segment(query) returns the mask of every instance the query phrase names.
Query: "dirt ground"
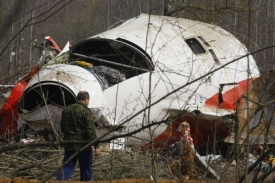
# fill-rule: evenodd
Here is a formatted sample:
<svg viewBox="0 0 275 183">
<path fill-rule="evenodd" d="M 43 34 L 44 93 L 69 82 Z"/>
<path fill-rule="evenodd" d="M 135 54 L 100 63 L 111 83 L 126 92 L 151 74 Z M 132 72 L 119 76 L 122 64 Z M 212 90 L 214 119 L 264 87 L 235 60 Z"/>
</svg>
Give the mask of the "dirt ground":
<svg viewBox="0 0 275 183">
<path fill-rule="evenodd" d="M 226 164 L 219 165 L 215 164 L 210 166 L 220 175 L 221 179 L 222 180 L 226 182 L 240 182 L 238 181 L 233 181 L 236 180 L 240 180 L 241 177 L 245 174 L 246 170 L 246 166 L 244 166 L 245 160 L 238 165 L 228 165 L 226 168 Z M 261 170 L 257 171 L 259 170 L 256 168 L 249 173 L 247 175 L 242 182 L 243 183 L 253 183 L 251 182 L 258 183 L 262 183 L 259 179 L 267 173 L 266 171 Z M 275 183 L 275 173 L 274 171 L 262 182 L 265 183 Z M 258 172 L 258 176 L 254 176 L 257 174 Z M 274 164 L 271 166 L 274 167 Z"/>
<path fill-rule="evenodd" d="M 93 183 L 131 183 L 150 183 L 154 182 L 150 179 L 119 179 L 121 180 L 103 181 L 90 181 Z M 16 178 L 13 183 L 38 183 L 41 181 L 37 180 L 31 180 L 20 178 Z M 218 181 L 210 181 L 192 180 L 186 180 L 188 179 L 184 180 L 181 182 L 188 183 L 215 183 Z M 159 183 L 178 183 L 181 181 L 177 180 L 160 179 L 156 181 Z M 5 178 L 0 178 L 0 183 L 12 183 L 11 179 Z M 76 183 L 80 183 L 80 181 L 62 181 L 62 183 Z M 45 183 L 61 183 L 60 181 L 54 181 L 50 180 Z M 222 182 L 225 183 L 229 183 L 227 182 Z"/>
<path fill-rule="evenodd" d="M 0 183 L 39 183 L 46 176 L 54 172 L 61 163 L 63 157 L 63 153 L 62 149 L 57 149 L 53 147 L 44 146 L 40 147 L 24 148 L 20 149 L 20 148 L 0 153 Z M 93 175 L 94 183 L 153 183 L 154 181 L 150 179 L 152 167 L 152 158 L 151 154 L 140 154 L 139 152 L 131 151 L 110 150 L 107 143 L 106 146 L 102 145 L 102 154 L 98 157 L 93 157 Z M 244 173 L 246 168 L 244 159 L 241 159 L 239 165 L 233 164 L 228 164 L 225 158 L 222 157 L 216 160 L 208 161 L 209 165 L 221 179 L 221 181 L 216 180 L 205 175 L 205 170 L 202 171 L 201 166 L 196 164 L 196 170 L 200 170 L 199 173 L 197 173 L 189 179 L 182 179 L 181 181 L 175 176 L 169 173 L 166 162 L 163 156 L 157 156 L 155 160 L 157 179 L 157 183 L 177 183 L 181 182 L 188 183 L 236 183 Z M 252 183 L 250 182 L 260 183 L 259 178 L 265 172 L 259 171 L 258 178 L 254 176 L 257 170 L 253 170 L 242 183 Z M 65 183 L 79 183 L 79 167 L 76 167 L 70 181 L 62 181 Z M 267 183 L 275 183 L 275 170 L 262 182 Z M 54 175 L 47 183 L 57 183 L 60 181 L 55 181 Z M 15 171 L 16 173 L 14 181 L 11 180 Z M 8 146 L 4 142 L 0 146 Z"/>
<path fill-rule="evenodd" d="M 11 178 L 16 170 L 20 169 L 15 176 L 14 183 L 38 183 L 48 175 L 54 172 L 61 163 L 63 151 L 49 148 L 50 147 L 40 148 L 30 149 L 18 149 L 0 154 L 0 183 L 12 183 Z M 118 151 L 106 152 L 102 151 L 102 155 L 93 159 L 93 179 L 96 180 L 91 182 L 105 183 L 109 182 L 116 183 L 120 182 L 125 183 L 152 183 L 154 182 L 150 179 L 152 167 L 151 162 L 151 154 L 141 154 L 134 152 L 122 152 Z M 209 162 L 209 166 L 221 177 L 220 183 L 235 183 L 244 174 L 246 166 L 245 165 L 246 161 L 240 161 L 239 165 L 233 164 L 229 164 L 223 157 L 214 161 Z M 161 157 L 157 157 L 160 159 L 156 159 L 156 165 L 157 182 L 162 183 L 176 183 L 181 182 L 192 183 L 210 183 L 219 182 L 214 178 L 210 178 L 204 175 L 205 171 L 201 171 L 188 179 L 183 179 L 180 181 L 177 177 L 170 174 L 166 164 Z M 254 181 L 257 179 L 265 172 L 259 170 L 259 176 L 255 179 L 254 175 L 258 170 L 253 170 L 247 177 L 246 181 L 241 182 L 252 183 L 250 182 L 260 183 L 260 181 Z M 76 168 L 72 177 L 70 183 L 79 183 L 79 167 Z M 275 183 L 275 172 L 273 171 L 264 181 L 264 183 Z M 54 181 L 55 177 L 54 175 L 47 183 L 57 183 L 60 181 Z M 197 164 L 195 169 L 202 169 Z"/>
<path fill-rule="evenodd" d="M 159 183 L 182 183 L 180 182 L 187 183 L 234 183 L 238 182 L 232 180 L 236 180 L 236 166 L 229 166 L 225 172 L 220 182 L 217 180 L 196 180 L 184 178 L 181 181 L 175 177 L 172 177 L 168 179 L 164 178 L 160 178 L 156 180 Z M 98 180 L 92 181 L 90 182 L 97 183 L 153 183 L 153 180 L 149 179 L 145 179 L 135 178 L 137 179 L 130 178 L 127 178 L 123 179 L 116 179 L 108 180 L 102 181 L 104 180 Z M 6 178 L 0 177 L 0 183 L 39 183 L 42 181 L 40 180 L 34 179 L 30 179 L 23 177 L 16 177 L 13 182 L 10 178 Z M 263 181 L 265 183 L 275 183 L 275 172 L 273 172 L 268 178 Z M 256 172 L 251 172 L 243 182 L 249 183 L 253 182 L 253 177 L 255 173 Z M 71 181 L 62 181 L 62 183 L 80 183 L 80 181 L 77 181 L 78 177 Z M 213 169 L 215 169 L 217 173 L 219 173 L 220 174 L 222 169 L 219 166 L 213 165 Z M 60 181 L 50 180 L 49 180 L 45 182 L 48 183 L 61 183 Z M 243 172 L 245 169 L 245 167 L 240 166 L 240 172 Z M 255 181 L 259 183 L 261 181 Z"/>
</svg>

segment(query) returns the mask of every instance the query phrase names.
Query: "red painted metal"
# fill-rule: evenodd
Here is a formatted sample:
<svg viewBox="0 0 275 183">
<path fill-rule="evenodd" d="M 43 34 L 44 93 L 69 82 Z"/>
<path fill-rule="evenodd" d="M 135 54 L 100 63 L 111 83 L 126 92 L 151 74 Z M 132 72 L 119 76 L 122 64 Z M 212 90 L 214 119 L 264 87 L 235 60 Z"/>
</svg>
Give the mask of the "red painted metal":
<svg viewBox="0 0 275 183">
<path fill-rule="evenodd" d="M 215 140 L 224 138 L 230 134 L 228 127 L 224 124 L 213 121 L 198 118 L 194 117 L 186 117 L 182 116 L 184 117 L 179 118 L 172 123 L 167 128 L 164 132 L 159 135 L 151 142 L 142 147 L 143 150 L 151 150 L 153 145 L 155 149 L 168 147 L 168 146 L 173 144 L 180 139 L 180 134 L 177 130 L 178 126 L 181 122 L 186 121 L 190 124 L 190 130 L 192 139 L 193 137 L 195 148 L 200 147 L 209 144 Z M 239 82 L 237 86 L 223 93 L 223 103 L 219 106 L 219 93 L 214 95 L 207 100 L 206 99 L 205 105 L 209 107 L 218 107 L 224 109 L 236 110 L 236 104 L 239 97 L 245 93 L 248 87 L 256 78 Z"/>
<path fill-rule="evenodd" d="M 218 93 L 206 100 L 205 105 L 207 106 L 218 107 L 222 109 L 225 109 L 236 110 L 236 103 L 240 96 L 244 94 L 246 91 L 248 87 L 256 78 L 252 78 L 252 79 L 242 81 L 237 84 L 239 85 L 223 93 L 223 102 L 220 106 L 219 103 L 219 93 Z"/>
<path fill-rule="evenodd" d="M 18 105 L 18 101 L 23 93 L 29 81 L 33 76 L 34 74 L 38 72 L 39 68 L 36 66 L 32 68 L 30 72 L 19 81 L 16 84 L 12 90 L 10 95 L 2 107 L 0 111 L 0 127 L 1 125 L 0 131 L 0 135 L 5 138 L 9 138 L 17 134 L 17 125 L 18 115 L 17 111 Z"/>
<path fill-rule="evenodd" d="M 50 48 L 56 50 L 58 54 L 60 51 L 61 53 L 61 49 L 60 48 L 54 40 L 50 37 L 46 37 L 47 40 L 51 42 L 52 46 L 51 44 Z"/>
<path fill-rule="evenodd" d="M 144 150 L 152 150 L 152 148 L 153 144 L 155 149 L 161 148 L 162 149 L 167 147 L 173 144 L 181 138 L 180 134 L 177 130 L 180 123 L 184 121 L 186 121 L 190 124 L 190 128 L 191 136 L 192 137 L 194 142 L 194 146 L 197 148 L 198 147 L 204 146 L 212 143 L 214 139 L 217 140 L 217 136 L 219 138 L 223 138 L 229 135 L 229 130 L 224 124 L 218 123 L 215 121 L 213 121 L 198 119 L 190 117 L 184 117 L 184 116 L 179 118 L 168 126 L 166 130 L 158 136 L 151 142 L 150 142 L 141 148 Z"/>
</svg>

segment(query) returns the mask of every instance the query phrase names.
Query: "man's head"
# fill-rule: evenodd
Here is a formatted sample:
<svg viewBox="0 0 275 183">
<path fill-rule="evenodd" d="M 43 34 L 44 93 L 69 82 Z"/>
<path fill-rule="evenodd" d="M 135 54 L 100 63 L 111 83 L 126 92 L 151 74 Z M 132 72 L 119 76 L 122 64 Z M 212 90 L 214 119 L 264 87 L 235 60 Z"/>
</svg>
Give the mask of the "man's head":
<svg viewBox="0 0 275 183">
<path fill-rule="evenodd" d="M 86 91 L 80 91 L 77 95 L 77 100 L 80 101 L 84 102 L 85 105 L 88 106 L 90 98 L 89 95 L 90 94 Z"/>
</svg>

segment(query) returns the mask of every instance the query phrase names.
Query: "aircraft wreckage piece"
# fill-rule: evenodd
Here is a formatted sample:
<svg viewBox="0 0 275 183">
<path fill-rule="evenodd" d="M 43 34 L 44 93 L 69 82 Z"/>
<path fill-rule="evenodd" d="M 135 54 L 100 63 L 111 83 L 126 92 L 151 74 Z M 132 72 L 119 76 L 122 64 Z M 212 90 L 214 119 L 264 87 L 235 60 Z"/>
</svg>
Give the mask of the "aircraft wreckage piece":
<svg viewBox="0 0 275 183">
<path fill-rule="evenodd" d="M 251 56 L 245 56 L 248 50 L 233 35 L 217 26 L 200 22 L 178 18 L 142 14 L 137 17 L 129 20 L 117 27 L 84 40 L 73 46 L 70 51 L 62 54 L 47 63 L 33 78 L 29 83 L 19 102 L 18 112 L 20 117 L 38 132 L 58 135 L 61 111 L 64 107 L 75 102 L 77 92 L 81 90 L 87 90 L 91 96 L 89 108 L 97 115 L 97 124 L 100 129 L 104 129 L 113 125 L 120 125 L 124 128 L 116 132 L 116 136 L 131 133 L 147 125 L 154 123 L 158 124 L 140 131 L 122 139 L 126 146 L 146 149 L 167 147 L 179 139 L 178 124 L 184 120 L 190 124 L 192 137 L 196 148 L 210 144 L 214 141 L 230 134 L 230 126 L 235 125 L 232 117 L 235 113 L 237 100 L 246 90 L 250 82 L 260 75 L 254 60 Z M 247 71 L 250 67 L 251 78 L 247 78 Z"/>
<path fill-rule="evenodd" d="M 240 144 L 246 143 L 247 144 L 275 144 L 275 81 L 275 71 L 267 71 L 255 80 L 252 85 L 250 85 L 246 93 L 240 98 L 239 107 L 237 114 L 238 118 L 237 129 L 237 134 L 233 133 L 224 140 L 225 142 L 232 143 L 238 142 Z"/>
<path fill-rule="evenodd" d="M 0 110 L 0 136 L 4 138 L 4 139 L 8 139 L 18 135 L 18 123 L 20 123 L 18 119 L 18 102 L 26 88 L 30 80 L 34 75 L 34 74 L 38 72 L 40 68 L 39 64 L 32 68 L 30 72 L 23 77 L 14 85 L 0 85 L 0 87 L 11 87 L 13 88 L 9 95 L 4 96 L 8 96 L 5 102 Z M 46 36 L 45 39 L 44 43 L 39 46 L 35 46 L 40 49 L 41 49 L 42 55 L 41 53 L 40 63 L 44 63 L 47 59 L 52 57 L 55 53 L 59 53 L 60 49 L 50 36 Z"/>
<path fill-rule="evenodd" d="M 77 100 L 75 94 L 79 91 L 94 91 L 90 93 L 90 97 L 92 100 L 88 107 L 92 109 L 96 109 L 99 110 L 99 115 L 103 108 L 104 100 L 101 87 L 99 83 L 93 74 L 85 69 L 81 67 L 76 66 L 67 64 L 60 64 L 58 65 L 52 65 L 47 67 L 43 69 L 36 75 L 33 78 L 29 83 L 30 88 L 29 86 L 25 91 L 23 95 L 24 101 L 20 100 L 19 105 L 19 113 L 21 118 L 25 120 L 32 129 L 39 132 L 48 133 L 47 129 L 48 130 L 52 129 L 59 129 L 59 123 L 56 123 L 56 121 L 60 121 L 60 117 L 62 112 L 63 107 L 73 103 Z M 77 74 L 77 77 L 74 75 Z M 42 131 L 47 130 L 44 132 Z"/>
</svg>

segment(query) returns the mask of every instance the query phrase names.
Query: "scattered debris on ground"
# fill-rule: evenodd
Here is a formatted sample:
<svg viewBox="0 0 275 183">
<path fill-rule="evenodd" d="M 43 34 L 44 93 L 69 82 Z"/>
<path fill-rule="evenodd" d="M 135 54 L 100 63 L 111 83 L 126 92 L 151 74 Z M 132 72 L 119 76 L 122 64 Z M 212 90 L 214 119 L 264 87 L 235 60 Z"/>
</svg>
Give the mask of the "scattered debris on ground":
<svg viewBox="0 0 275 183">
<path fill-rule="evenodd" d="M 192 171 L 188 173 L 183 173 L 182 164 L 176 159 L 169 159 L 167 155 L 160 154 L 144 153 L 128 150 L 109 150 L 109 144 L 102 144 L 102 151 L 101 155 L 97 157 L 93 157 L 93 179 L 97 182 L 115 180 L 124 181 L 128 183 L 135 182 L 152 182 L 153 177 L 152 174 L 153 167 L 155 167 L 156 177 L 158 181 L 162 180 L 165 182 L 174 182 L 181 180 L 185 182 L 193 182 L 214 181 L 221 180 L 221 182 L 235 182 L 240 179 L 246 170 L 246 165 L 251 166 L 257 162 L 260 157 L 249 153 L 248 160 L 244 155 L 238 162 L 234 161 L 228 161 L 221 155 L 210 154 L 206 156 L 201 156 L 197 153 L 189 156 L 185 155 L 181 161 L 187 164 L 194 163 L 191 167 Z M 29 148 L 18 148 L 10 151 L 0 152 L 0 178 L 0 182 L 7 182 L 14 177 L 19 178 L 18 182 L 22 183 L 26 180 L 33 180 L 35 183 L 43 179 L 48 175 L 53 174 L 51 181 L 55 181 L 55 173 L 60 165 L 63 158 L 63 150 L 59 147 L 42 146 L 38 147 L 33 146 Z M 275 167 L 274 159 L 266 158 L 254 167 L 245 179 L 251 182 L 255 177 L 253 176 L 257 173 L 259 177 L 270 173 L 264 181 L 268 183 L 274 183 L 275 177 L 274 167 Z M 16 143 L 14 140 L 10 145 L 19 145 L 40 143 L 44 140 L 31 133 L 31 138 L 23 139 Z M 78 181 L 80 172 L 78 164 L 70 181 Z M 169 161 L 173 163 L 172 170 L 168 165 Z M 0 148 L 9 145 L 5 143 L 0 144 Z M 271 150 L 267 152 L 267 157 L 271 157 Z M 156 161 L 151 161 L 153 156 Z M 190 157 L 194 158 L 194 161 L 190 159 Z M 179 173 L 174 173 L 176 169 Z"/>
</svg>

